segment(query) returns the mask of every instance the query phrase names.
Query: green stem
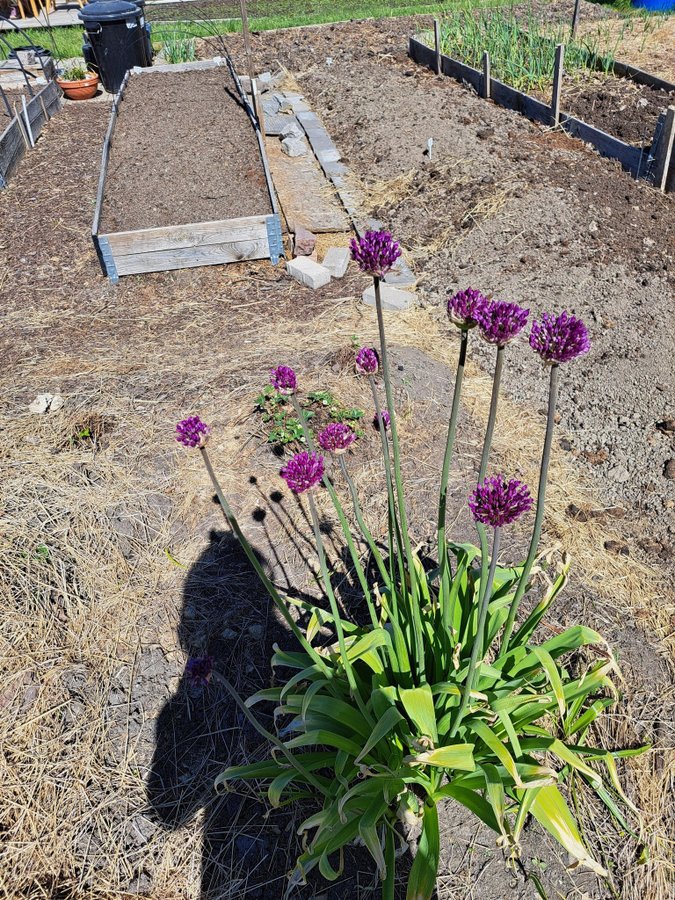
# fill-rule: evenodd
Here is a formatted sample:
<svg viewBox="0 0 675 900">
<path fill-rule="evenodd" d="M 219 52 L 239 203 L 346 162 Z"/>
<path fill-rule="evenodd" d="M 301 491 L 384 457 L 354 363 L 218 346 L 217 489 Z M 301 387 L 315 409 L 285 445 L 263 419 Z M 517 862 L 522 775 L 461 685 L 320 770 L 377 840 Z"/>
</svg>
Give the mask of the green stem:
<svg viewBox="0 0 675 900">
<path fill-rule="evenodd" d="M 351 664 L 347 656 L 347 652 L 340 613 L 333 589 L 327 566 L 325 552 L 321 535 L 318 516 L 313 497 L 309 491 L 308 496 L 308 502 L 320 566 L 326 592 L 334 619 L 339 648 L 343 664 L 352 694 L 357 693 L 355 680 Z"/>
<path fill-rule="evenodd" d="M 415 638 L 417 668 L 420 675 L 425 671 L 425 660 L 422 625 L 419 604 L 419 594 L 416 571 L 414 565 L 400 464 L 400 448 L 390 372 L 381 298 L 380 277 L 374 276 L 374 287 L 383 374 L 390 424 L 394 465 L 394 477 L 400 522 L 409 575 L 412 588 L 412 603 L 411 616 Z"/>
<path fill-rule="evenodd" d="M 500 542 L 500 528 L 494 528 L 493 544 L 489 572 L 486 581 L 484 575 L 488 549 L 484 526 L 479 525 L 479 533 L 481 541 L 482 562 L 481 583 L 479 602 L 479 615 L 477 629 L 474 639 L 468 670 L 460 704 L 455 721 L 450 732 L 450 738 L 455 737 L 465 715 L 470 699 L 470 695 L 474 685 L 479 664 L 482 660 L 484 651 L 484 631 L 497 562 Z"/>
<path fill-rule="evenodd" d="M 468 329 L 462 329 L 460 337 L 460 347 L 450 416 L 441 479 L 438 515 L 438 545 L 439 565 L 443 573 L 444 563 L 447 559 L 447 547 L 445 537 L 446 527 L 447 491 L 450 468 L 457 426 L 468 344 Z"/>
<path fill-rule="evenodd" d="M 535 521 L 527 558 L 506 621 L 500 649 L 500 656 L 507 652 L 520 602 L 527 588 L 529 576 L 537 554 L 544 519 L 546 491 L 555 420 L 554 422 L 559 389 L 559 365 L 555 363 L 551 366 L 546 429 L 541 461 Z"/>
<path fill-rule="evenodd" d="M 273 583 L 269 578 L 257 558 L 249 542 L 243 533 L 215 474 L 205 447 L 201 447 L 200 451 L 205 465 L 218 499 L 230 527 L 235 534 L 242 548 L 265 588 L 282 615 L 291 630 L 302 646 L 327 677 L 332 677 L 333 674 L 322 658 L 307 640 L 295 622 Z"/>
<path fill-rule="evenodd" d="M 378 548 L 364 520 L 355 485 L 348 471 L 344 457 L 340 453 L 338 460 L 343 475 L 349 489 L 355 516 L 362 533 L 367 542 L 381 576 L 386 585 L 389 586 L 389 576 Z"/>
<path fill-rule="evenodd" d="M 497 351 L 488 420 L 485 434 L 478 479 L 479 484 L 485 479 L 494 432 L 496 420 L 500 386 L 503 367 L 505 345 L 498 345 Z"/>
</svg>

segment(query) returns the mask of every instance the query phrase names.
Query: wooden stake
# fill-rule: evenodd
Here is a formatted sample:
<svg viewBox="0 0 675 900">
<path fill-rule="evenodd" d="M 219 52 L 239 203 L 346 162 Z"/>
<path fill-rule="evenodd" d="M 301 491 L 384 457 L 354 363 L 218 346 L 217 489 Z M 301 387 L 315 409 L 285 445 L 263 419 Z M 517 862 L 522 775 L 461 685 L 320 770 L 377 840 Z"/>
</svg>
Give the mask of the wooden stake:
<svg viewBox="0 0 675 900">
<path fill-rule="evenodd" d="M 441 57 L 440 34 L 440 28 L 438 19 L 434 19 L 434 32 L 435 50 L 436 58 L 435 56 L 436 73 L 439 77 L 442 73 Z"/>
<path fill-rule="evenodd" d="M 244 42 L 247 69 L 247 73 L 252 83 L 254 75 L 253 69 L 251 51 L 250 36 L 247 12 L 247 0 L 240 0 L 240 6 L 242 22 L 242 30 Z"/>
<path fill-rule="evenodd" d="M 482 68 L 483 72 L 482 85 L 482 97 L 489 100 L 491 96 L 491 70 L 489 53 L 484 50 L 482 58 Z"/>
<path fill-rule="evenodd" d="M 669 106 L 667 111 L 657 150 L 654 185 L 664 194 L 667 189 L 674 186 L 668 182 L 675 179 L 675 155 L 674 151 L 675 139 L 675 106 Z"/>
<path fill-rule="evenodd" d="M 31 147 L 34 148 L 35 146 L 35 141 L 32 132 L 25 96 L 23 94 L 21 98 L 22 101 L 23 115 L 26 127 L 26 129 L 30 142 Z"/>
<path fill-rule="evenodd" d="M 575 4 L 574 9 L 570 37 L 574 40 L 578 26 L 579 19 L 580 15 L 580 0 L 575 0 Z"/>
<path fill-rule="evenodd" d="M 553 87 L 552 92 L 551 115 L 553 125 L 558 126 L 560 119 L 560 107 L 562 83 L 562 79 L 564 72 L 564 64 L 565 44 L 558 44 L 555 49 L 555 57 Z"/>
<path fill-rule="evenodd" d="M 257 81 L 255 78 L 251 80 L 251 88 L 254 112 L 263 138 L 265 137 L 265 129 L 264 114 L 260 97 L 258 93 L 257 85 Z"/>
</svg>

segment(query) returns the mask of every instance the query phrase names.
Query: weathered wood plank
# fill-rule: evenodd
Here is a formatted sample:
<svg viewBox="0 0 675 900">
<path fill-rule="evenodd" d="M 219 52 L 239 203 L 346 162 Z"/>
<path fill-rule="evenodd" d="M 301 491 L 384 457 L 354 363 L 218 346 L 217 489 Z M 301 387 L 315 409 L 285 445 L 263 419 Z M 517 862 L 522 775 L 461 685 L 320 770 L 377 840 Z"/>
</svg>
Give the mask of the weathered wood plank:
<svg viewBox="0 0 675 900">
<path fill-rule="evenodd" d="M 26 144 L 25 122 L 16 115 L 0 136 L 0 188 L 14 171 L 27 149 Z M 45 112 L 50 116 L 60 109 L 62 101 L 62 93 L 56 82 L 51 82 L 29 101 L 26 107 L 33 140 L 37 139 L 46 121 Z"/>
<path fill-rule="evenodd" d="M 246 260 L 269 258 L 269 246 L 266 237 L 265 240 L 232 242 L 195 247 L 139 253 L 119 257 L 115 256 L 115 262 L 118 276 L 127 275 L 228 263 Z"/>
<path fill-rule="evenodd" d="M 110 118 L 103 145 L 99 179 L 96 198 L 94 216 L 92 227 L 92 235 L 97 236 L 99 228 L 104 194 L 105 181 L 111 144 L 120 103 L 122 102 L 124 91 L 130 75 L 130 69 L 125 76 L 118 92 L 113 101 Z"/>
<path fill-rule="evenodd" d="M 16 115 L 0 136 L 0 187 L 4 186 L 7 181 L 16 168 L 27 149 L 26 140 L 21 123 Z"/>
<path fill-rule="evenodd" d="M 560 113 L 560 123 L 564 130 L 570 135 L 593 145 L 600 154 L 618 160 L 623 167 L 634 173 L 638 171 L 644 154 L 640 148 L 629 145 L 612 136 L 569 115 Z"/>
<path fill-rule="evenodd" d="M 193 248 L 217 244 L 256 241 L 266 239 L 267 234 L 266 223 L 267 215 L 234 219 L 136 230 L 124 232 L 116 232 L 105 235 L 116 258 L 128 255 Z"/>
<path fill-rule="evenodd" d="M 656 162 L 654 178 L 654 185 L 662 192 L 672 189 L 668 181 L 675 178 L 675 154 L 674 150 L 675 136 L 675 106 L 670 106 L 667 111 L 656 151 Z"/>
</svg>

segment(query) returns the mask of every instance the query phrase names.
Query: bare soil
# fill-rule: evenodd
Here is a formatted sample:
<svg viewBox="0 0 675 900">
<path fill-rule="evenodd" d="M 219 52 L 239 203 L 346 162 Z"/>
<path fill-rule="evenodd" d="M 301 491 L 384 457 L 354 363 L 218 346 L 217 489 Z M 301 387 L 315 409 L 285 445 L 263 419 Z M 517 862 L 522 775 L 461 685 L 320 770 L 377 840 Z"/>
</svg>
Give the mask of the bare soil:
<svg viewBox="0 0 675 900">
<path fill-rule="evenodd" d="M 367 282 L 355 271 L 314 294 L 264 262 L 128 277 L 115 288 L 101 276 L 89 233 L 108 107 L 103 104 L 69 104 L 48 126 L 1 196 L 0 290 L 3 296 L 2 528 L 3 680 L 0 707 L 3 855 L 0 864 L 8 898 L 29 897 L 280 898 L 301 843 L 296 831 L 306 809 L 270 810 L 245 787 L 216 798 L 212 780 L 225 765 L 258 758 L 267 750 L 216 682 L 195 695 L 183 677 L 187 657 L 213 653 L 217 669 L 245 696 L 270 683 L 271 645 L 292 646 L 224 526 L 197 457 L 175 447 L 173 426 L 184 414 L 197 413 L 212 425 L 211 456 L 244 528 L 276 580 L 301 595 L 317 591 L 308 566 L 316 565 L 306 516 L 277 476 L 280 462 L 252 405 L 272 366 L 284 362 L 299 371 L 303 390 L 332 388 L 344 403 L 370 409 L 367 388 L 353 375 L 352 334 L 363 344 L 377 339 L 373 311 L 357 300 Z M 528 827 L 523 843 L 523 866 L 539 875 L 549 896 L 665 900 L 672 896 L 667 839 L 673 837 L 673 652 L 674 431 L 672 307 L 675 289 L 674 203 L 569 137 L 547 131 L 415 66 L 406 56 L 406 39 L 430 21 L 406 19 L 298 30 L 253 37 L 256 69 L 287 64 L 339 147 L 372 212 L 398 235 L 419 278 L 420 308 L 388 317 L 414 537 L 425 542 L 431 529 L 458 340 L 442 311 L 445 295 L 469 284 L 540 311 L 566 308 L 582 316 L 591 329 L 592 353 L 564 370 L 545 545 L 572 552 L 575 576 L 544 625 L 553 632 L 576 621 L 600 629 L 619 658 L 625 678 L 620 702 L 595 738 L 612 747 L 652 743 L 654 750 L 619 765 L 627 793 L 645 814 L 645 827 L 638 839 L 619 833 L 582 790 L 576 793 L 586 841 L 612 871 L 611 887 L 566 866 L 568 860 L 537 827 Z M 450 804 L 443 812 L 443 854 L 437 892 L 441 900 L 533 898 L 534 885 L 507 868 L 492 836 Z M 546 378 L 523 342 L 510 348 L 493 465 L 536 484 Z M 494 359 L 489 348 L 474 340 L 452 490 L 453 535 L 471 538 L 465 499 L 474 481 Z M 378 895 L 369 858 L 354 848 L 337 883 L 311 882 L 297 897 L 365 900 Z M 376 534 L 387 526 L 374 435 L 366 428 L 361 452 L 348 460 Z M 329 555 L 344 597 L 355 597 L 334 521 L 320 496 Z M 26 412 L 36 393 L 62 393 L 64 409 L 38 417 Z M 527 534 L 517 530 L 504 552 L 504 562 L 520 557 Z M 243 69 L 241 39 L 231 39 L 230 46 Z M 429 136 L 435 137 L 431 164 L 424 154 Z M 401 892 L 409 854 L 401 862 Z"/>
<path fill-rule="evenodd" d="M 101 231 L 121 231 L 269 214 L 271 209 L 258 143 L 250 118 L 239 100 L 230 74 L 223 67 L 215 70 L 143 75 L 129 79 L 118 115 L 106 178 L 101 226 Z"/>
</svg>

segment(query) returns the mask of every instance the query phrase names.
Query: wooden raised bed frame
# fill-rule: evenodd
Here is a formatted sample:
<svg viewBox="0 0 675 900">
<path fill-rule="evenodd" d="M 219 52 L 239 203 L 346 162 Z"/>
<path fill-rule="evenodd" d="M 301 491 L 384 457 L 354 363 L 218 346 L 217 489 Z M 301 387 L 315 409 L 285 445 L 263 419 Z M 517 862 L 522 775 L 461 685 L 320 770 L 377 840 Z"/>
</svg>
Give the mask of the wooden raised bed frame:
<svg viewBox="0 0 675 900">
<path fill-rule="evenodd" d="M 275 265 L 284 254 L 279 210 L 271 178 L 260 128 L 254 113 L 228 60 L 216 58 L 212 60 L 134 69 L 128 72 L 114 100 L 109 126 L 104 141 L 100 174 L 92 232 L 92 237 L 103 272 L 116 284 L 119 276 L 267 258 Z M 117 115 L 129 77 L 152 77 L 161 72 L 183 72 L 220 67 L 228 65 L 256 133 L 273 214 L 108 233 L 99 233 L 107 169 Z"/>
<path fill-rule="evenodd" d="M 12 175 L 26 151 L 34 144 L 46 122 L 61 109 L 63 102 L 63 93 L 55 81 L 51 81 L 27 102 L 26 112 L 27 120 L 22 111 L 17 113 L 0 135 L 0 188 L 6 187 L 8 179 Z M 30 136 L 27 132 L 30 127 Z"/>
</svg>

